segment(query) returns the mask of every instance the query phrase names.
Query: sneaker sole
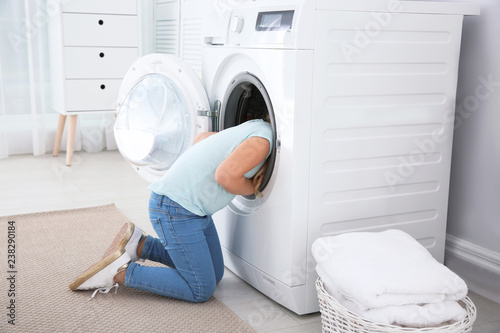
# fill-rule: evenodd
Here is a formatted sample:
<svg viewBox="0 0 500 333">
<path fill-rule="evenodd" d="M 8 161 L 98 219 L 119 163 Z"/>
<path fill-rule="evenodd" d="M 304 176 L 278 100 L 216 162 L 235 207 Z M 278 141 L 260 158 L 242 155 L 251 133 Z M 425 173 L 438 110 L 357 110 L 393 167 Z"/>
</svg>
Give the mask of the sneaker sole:
<svg viewBox="0 0 500 333">
<path fill-rule="evenodd" d="M 107 257 L 114 252 L 118 250 L 125 249 L 125 247 L 128 242 L 133 235 L 135 228 L 135 227 L 134 223 L 130 222 L 124 224 L 118 233 L 115 237 L 111 244 L 105 252 L 101 259 L 103 259 Z"/>
<path fill-rule="evenodd" d="M 116 260 L 125 253 L 125 249 L 121 250 L 117 250 L 113 252 L 105 258 L 95 264 L 89 268 L 77 278 L 72 282 L 71 282 L 69 286 L 70 290 L 75 290 L 84 283 L 92 277 L 108 266 Z"/>
</svg>

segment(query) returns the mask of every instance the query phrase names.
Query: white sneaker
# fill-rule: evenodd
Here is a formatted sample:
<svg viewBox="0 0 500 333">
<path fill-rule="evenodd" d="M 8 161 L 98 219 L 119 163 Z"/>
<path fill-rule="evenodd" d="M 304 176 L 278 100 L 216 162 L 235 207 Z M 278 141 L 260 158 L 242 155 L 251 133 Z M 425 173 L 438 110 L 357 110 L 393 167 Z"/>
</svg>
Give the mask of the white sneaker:
<svg viewBox="0 0 500 333">
<path fill-rule="evenodd" d="M 140 242 L 147 234 L 137 227 L 131 222 L 129 222 L 124 224 L 118 233 L 109 247 L 104 254 L 102 258 L 104 258 L 108 256 L 112 253 L 118 250 L 124 250 L 130 257 L 132 262 L 139 261 L 144 261 L 144 259 L 139 258 L 137 254 L 137 248 Z"/>
<path fill-rule="evenodd" d="M 88 269 L 70 284 L 69 287 L 72 290 L 82 290 L 97 289 L 90 299 L 94 297 L 97 292 L 106 293 L 110 291 L 113 287 L 117 289 L 119 284 L 114 282 L 115 275 L 127 269 L 130 262 L 130 256 L 124 251 L 117 250 L 105 258 L 95 264 Z"/>
</svg>

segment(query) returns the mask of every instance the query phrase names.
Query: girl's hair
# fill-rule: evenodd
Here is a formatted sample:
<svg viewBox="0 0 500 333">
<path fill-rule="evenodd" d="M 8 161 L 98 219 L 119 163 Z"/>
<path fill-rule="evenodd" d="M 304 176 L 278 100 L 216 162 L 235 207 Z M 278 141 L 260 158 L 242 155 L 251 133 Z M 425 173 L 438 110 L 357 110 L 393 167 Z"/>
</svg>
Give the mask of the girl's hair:
<svg viewBox="0 0 500 333">
<path fill-rule="evenodd" d="M 259 190 L 264 178 L 269 164 L 270 159 L 270 155 L 268 157 L 264 164 L 263 165 L 257 172 L 254 176 L 252 180 L 253 183 L 254 195 L 258 197 L 263 197 L 263 195 Z M 271 123 L 270 117 L 269 113 L 265 113 L 267 114 L 262 118 L 265 122 Z M 272 150 L 272 147 L 269 148 Z"/>
<path fill-rule="evenodd" d="M 252 180 L 253 183 L 254 195 L 259 197 L 263 197 L 263 195 L 259 190 L 260 187 L 262 183 L 269 164 L 269 157 L 264 164 L 257 172 L 254 176 Z"/>
<path fill-rule="evenodd" d="M 239 101 L 238 110 L 246 110 L 240 114 L 240 122 L 256 119 L 261 119 L 267 122 L 267 123 L 271 123 L 270 115 L 265 101 L 262 95 L 255 87 L 251 87 L 244 99 Z M 252 179 L 254 191 L 254 195 L 259 197 L 263 196 L 259 189 L 264 179 L 269 163 L 269 156 L 266 161 L 263 165 L 257 172 Z"/>
</svg>

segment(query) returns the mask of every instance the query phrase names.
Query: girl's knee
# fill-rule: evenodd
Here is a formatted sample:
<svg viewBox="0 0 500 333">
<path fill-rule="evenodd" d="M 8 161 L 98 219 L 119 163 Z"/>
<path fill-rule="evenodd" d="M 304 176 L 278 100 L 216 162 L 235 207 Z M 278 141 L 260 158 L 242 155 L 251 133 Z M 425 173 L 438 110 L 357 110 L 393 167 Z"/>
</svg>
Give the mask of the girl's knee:
<svg viewBox="0 0 500 333">
<path fill-rule="evenodd" d="M 215 283 L 207 285 L 202 288 L 201 287 L 199 294 L 195 295 L 193 301 L 197 303 L 202 303 L 207 301 L 212 297 L 214 293 L 216 288 L 216 284 Z"/>
<path fill-rule="evenodd" d="M 192 300 L 196 303 L 203 303 L 207 301 L 211 298 L 212 295 L 204 295 L 197 297 Z"/>
</svg>

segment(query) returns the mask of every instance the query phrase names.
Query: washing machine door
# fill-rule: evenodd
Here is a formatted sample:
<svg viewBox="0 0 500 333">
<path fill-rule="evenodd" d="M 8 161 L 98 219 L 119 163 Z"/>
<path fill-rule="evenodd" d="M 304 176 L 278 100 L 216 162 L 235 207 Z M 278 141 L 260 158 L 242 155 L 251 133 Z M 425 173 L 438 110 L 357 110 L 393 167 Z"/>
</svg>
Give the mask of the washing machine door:
<svg viewBox="0 0 500 333">
<path fill-rule="evenodd" d="M 162 54 L 152 54 L 141 58 L 131 66 L 122 83 L 118 98 L 118 110 L 114 128 L 114 134 L 118 148 L 125 159 L 129 161 L 140 175 L 151 183 L 158 179 L 193 142 L 194 138 L 198 133 L 208 131 L 211 122 L 208 117 L 210 110 L 207 95 L 199 78 L 193 70 L 174 56 Z"/>
</svg>

